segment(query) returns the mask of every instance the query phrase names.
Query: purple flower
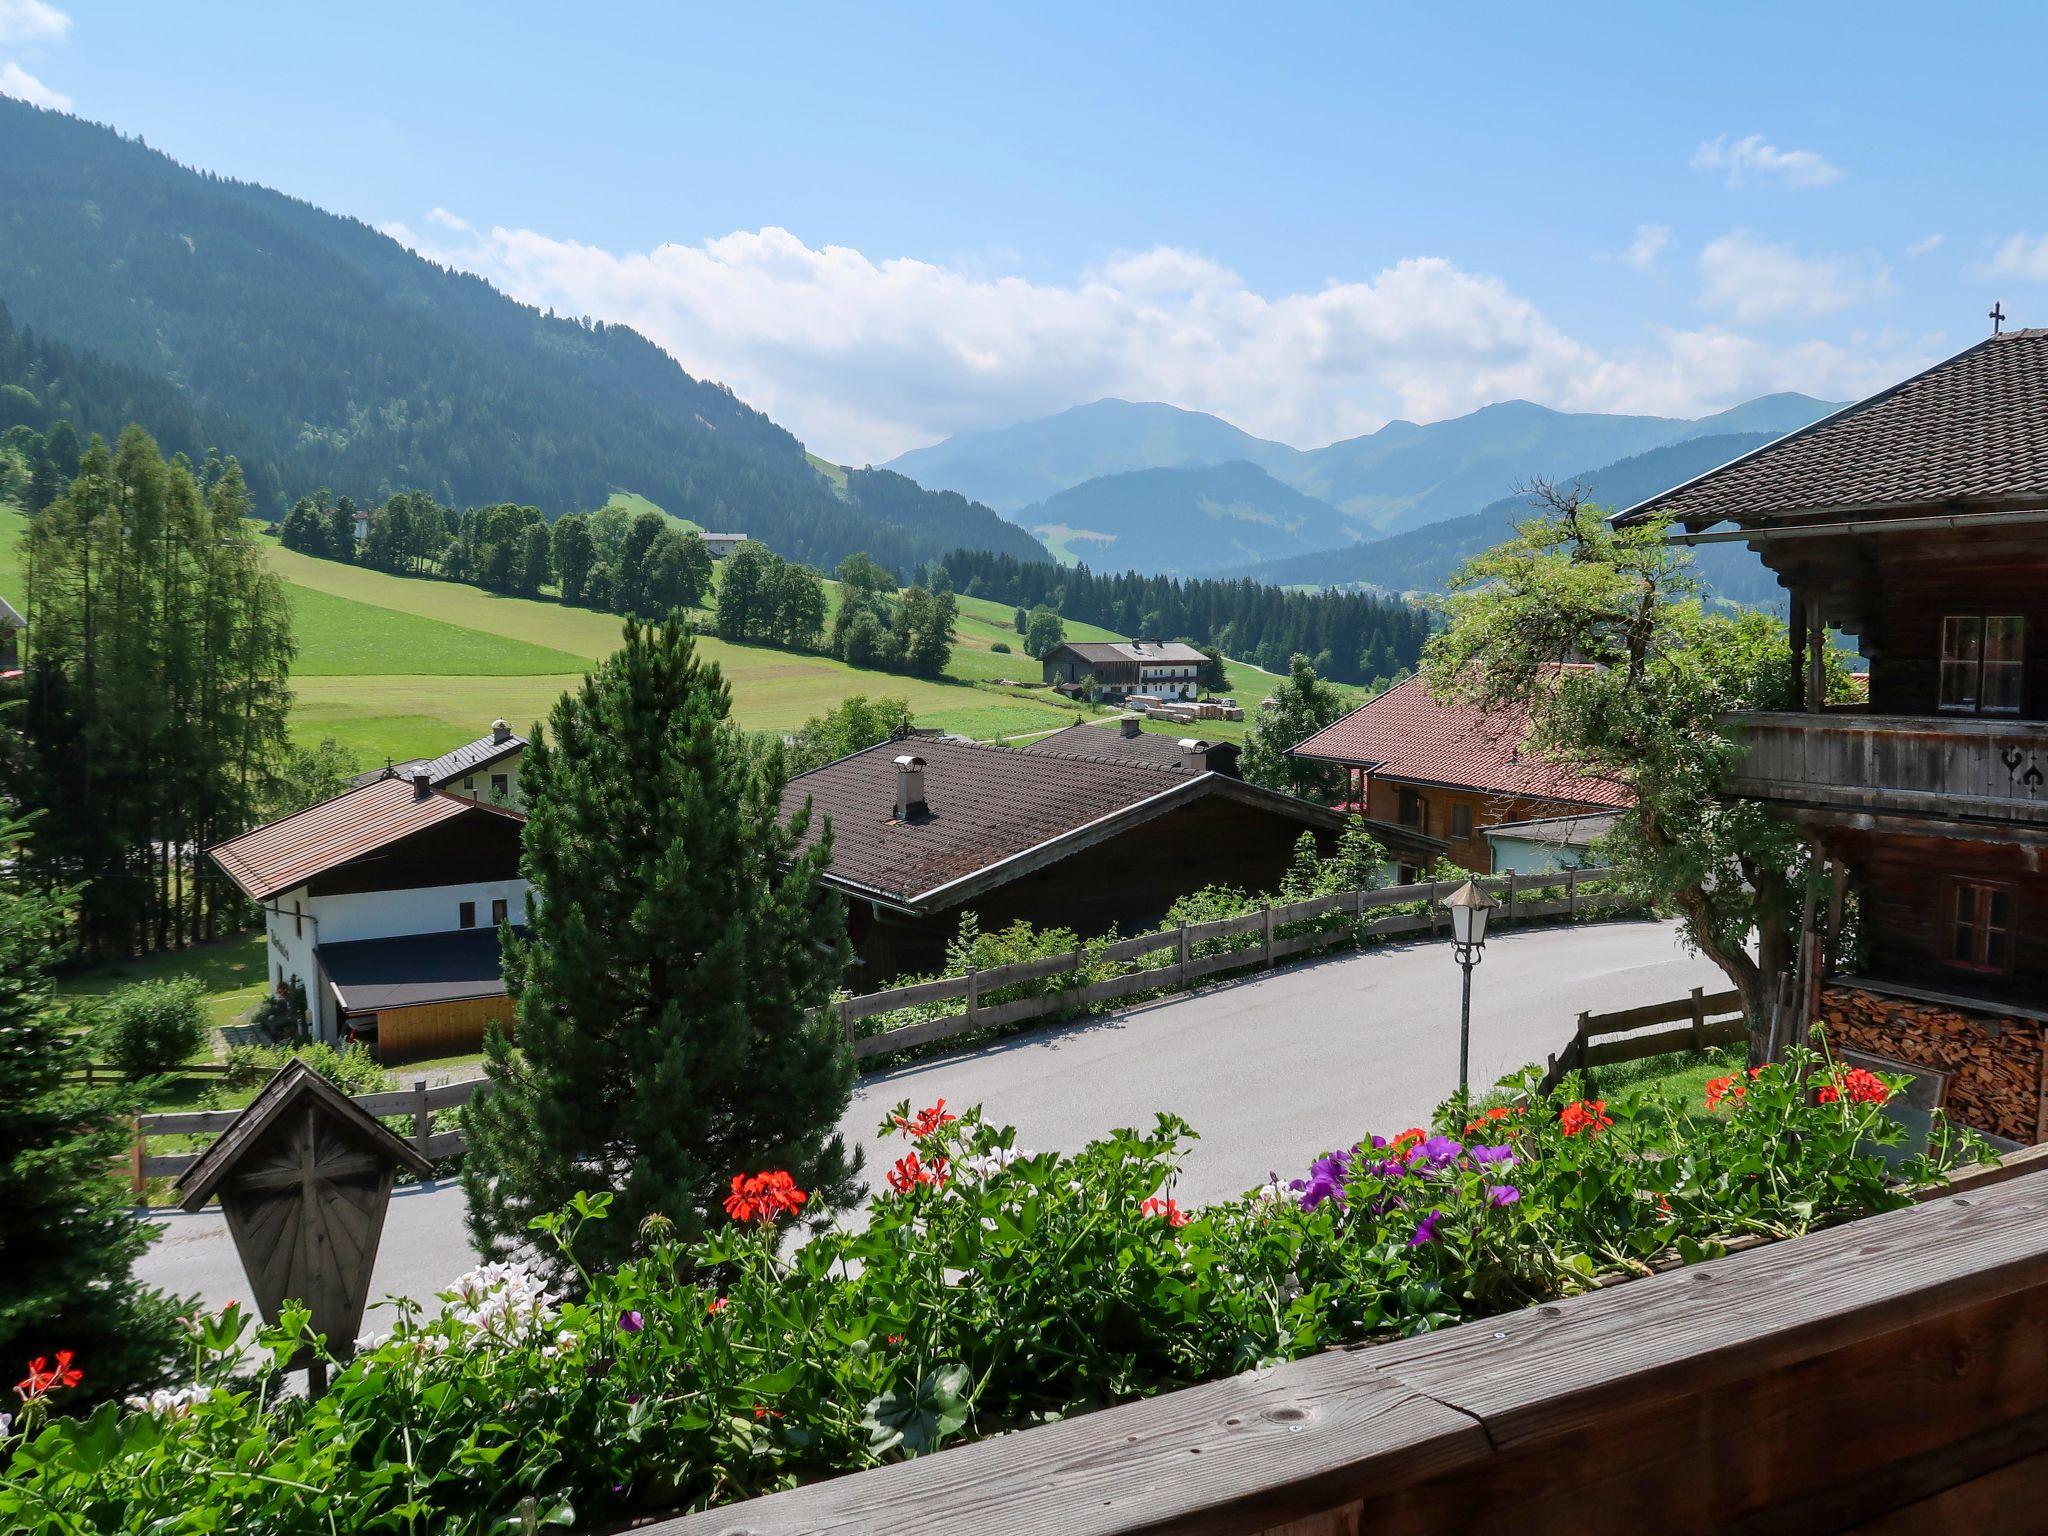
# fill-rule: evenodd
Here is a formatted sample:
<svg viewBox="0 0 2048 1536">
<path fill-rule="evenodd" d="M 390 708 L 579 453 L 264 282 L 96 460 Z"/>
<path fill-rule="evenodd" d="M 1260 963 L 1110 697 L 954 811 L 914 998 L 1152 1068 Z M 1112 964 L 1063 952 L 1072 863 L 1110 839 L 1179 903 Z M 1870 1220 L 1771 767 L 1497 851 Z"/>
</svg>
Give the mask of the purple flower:
<svg viewBox="0 0 2048 1536">
<path fill-rule="evenodd" d="M 1497 1164 L 1502 1165 L 1502 1171 L 1515 1165 L 1516 1160 L 1513 1147 L 1507 1143 L 1493 1146 L 1473 1146 L 1469 1151 L 1474 1162 L 1482 1167 Z"/>
<path fill-rule="evenodd" d="M 1408 1247 L 1418 1247 L 1433 1240 L 1436 1236 L 1436 1229 L 1443 1216 L 1441 1210 L 1432 1210 L 1428 1216 L 1422 1220 L 1408 1240 Z"/>
<path fill-rule="evenodd" d="M 1410 1167 L 1440 1169 L 1455 1161 L 1464 1149 L 1462 1144 L 1452 1138 L 1441 1136 L 1432 1136 L 1421 1143 L 1409 1154 Z"/>
<path fill-rule="evenodd" d="M 1313 1164 L 1307 1182 L 1295 1181 L 1291 1188 L 1299 1193 L 1301 1207 L 1304 1211 L 1313 1210 L 1324 1201 L 1333 1198 L 1342 1200 L 1344 1183 L 1349 1174 L 1349 1153 L 1333 1152 L 1320 1158 Z"/>
<path fill-rule="evenodd" d="M 637 1310 L 629 1310 L 622 1315 L 619 1325 L 622 1331 L 628 1334 L 637 1334 L 643 1330 L 645 1324 L 643 1315 Z"/>
<path fill-rule="evenodd" d="M 1489 1205 L 1496 1207 L 1505 1207 L 1520 1202 L 1521 1192 L 1517 1187 L 1510 1185 L 1494 1185 L 1488 1187 L 1487 1198 Z"/>
</svg>

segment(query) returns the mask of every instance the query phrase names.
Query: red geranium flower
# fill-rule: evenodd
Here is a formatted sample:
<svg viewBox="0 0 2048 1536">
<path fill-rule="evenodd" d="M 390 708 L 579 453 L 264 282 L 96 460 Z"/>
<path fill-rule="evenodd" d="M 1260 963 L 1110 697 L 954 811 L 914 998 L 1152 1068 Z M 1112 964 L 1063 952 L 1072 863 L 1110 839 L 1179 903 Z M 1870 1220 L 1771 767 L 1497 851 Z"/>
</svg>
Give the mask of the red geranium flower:
<svg viewBox="0 0 2048 1536">
<path fill-rule="evenodd" d="M 808 1193 L 796 1187 L 790 1174 L 785 1171 L 775 1170 L 748 1175 L 735 1173 L 731 1182 L 731 1190 L 724 1202 L 726 1213 L 735 1222 L 755 1221 L 765 1225 L 772 1223 L 785 1214 L 796 1214 L 808 1200 Z"/>
<path fill-rule="evenodd" d="M 715 1315 L 724 1311 L 729 1305 L 728 1298 L 720 1295 L 712 1299 L 708 1305 L 707 1311 L 709 1315 Z"/>
<path fill-rule="evenodd" d="M 1151 1197 L 1141 1203 L 1140 1212 L 1144 1216 L 1164 1219 L 1170 1227 L 1177 1229 L 1188 1224 L 1192 1218 L 1180 1208 L 1172 1198 Z"/>
<path fill-rule="evenodd" d="M 1567 1106 L 1560 1114 L 1560 1127 L 1565 1136 L 1575 1136 L 1583 1131 L 1593 1134 L 1611 1126 L 1613 1120 L 1604 1113 L 1606 1101 L 1597 1099 L 1575 1102 Z"/>
<path fill-rule="evenodd" d="M 916 1152 L 912 1152 L 897 1161 L 886 1176 L 890 1188 L 898 1194 L 906 1193 L 918 1187 L 943 1185 L 949 1177 L 947 1159 L 936 1156 L 929 1165 L 924 1164 Z"/>
<path fill-rule="evenodd" d="M 54 1388 L 74 1388 L 82 1379 L 82 1371 L 72 1365 L 73 1351 L 60 1350 L 53 1368 L 46 1357 L 37 1357 L 29 1364 L 27 1376 L 13 1388 L 25 1403 L 41 1397 Z"/>
<path fill-rule="evenodd" d="M 907 1119 L 900 1115 L 891 1117 L 904 1136 L 914 1139 L 919 1139 L 930 1136 L 945 1125 L 955 1122 L 959 1117 L 945 1110 L 945 1100 L 941 1097 L 936 1103 Z"/>
<path fill-rule="evenodd" d="M 1705 1091 L 1706 1108 L 1716 1110 L 1725 1098 L 1740 1100 L 1746 1096 L 1746 1087 L 1737 1084 L 1733 1076 L 1724 1076 L 1708 1081 Z"/>
</svg>

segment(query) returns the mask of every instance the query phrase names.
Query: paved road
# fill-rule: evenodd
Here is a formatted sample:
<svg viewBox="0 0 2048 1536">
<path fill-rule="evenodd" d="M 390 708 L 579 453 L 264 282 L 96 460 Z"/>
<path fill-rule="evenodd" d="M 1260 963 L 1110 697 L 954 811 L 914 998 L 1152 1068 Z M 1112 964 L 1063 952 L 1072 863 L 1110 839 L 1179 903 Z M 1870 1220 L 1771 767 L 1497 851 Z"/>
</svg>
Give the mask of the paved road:
<svg viewBox="0 0 2048 1536">
<path fill-rule="evenodd" d="M 1146 1125 L 1157 1108 L 1177 1111 L 1201 1133 L 1177 1191 L 1184 1201 L 1199 1202 L 1240 1192 L 1275 1170 L 1294 1177 L 1320 1150 L 1416 1123 L 1456 1084 L 1458 975 L 1447 944 L 1438 939 L 1336 957 L 1074 1024 L 1017 1035 L 989 1048 L 865 1077 L 842 1127 L 851 1141 L 870 1147 L 870 1180 L 879 1178 L 874 1126 L 894 1101 L 983 1103 L 992 1119 L 1017 1126 L 1021 1147 L 1070 1150 L 1119 1125 Z M 1581 1009 L 1617 1009 L 1679 997 L 1694 985 L 1719 988 L 1719 972 L 1679 948 L 1672 924 L 1622 922 L 1502 933 L 1490 939 L 1474 985 L 1472 1073 L 1482 1084 L 1561 1047 Z M 459 1186 L 444 1184 L 401 1191 L 392 1200 L 372 1291 L 427 1297 L 471 1263 Z M 218 1305 L 248 1290 L 218 1214 L 172 1213 L 138 1271 L 150 1282 Z"/>
</svg>

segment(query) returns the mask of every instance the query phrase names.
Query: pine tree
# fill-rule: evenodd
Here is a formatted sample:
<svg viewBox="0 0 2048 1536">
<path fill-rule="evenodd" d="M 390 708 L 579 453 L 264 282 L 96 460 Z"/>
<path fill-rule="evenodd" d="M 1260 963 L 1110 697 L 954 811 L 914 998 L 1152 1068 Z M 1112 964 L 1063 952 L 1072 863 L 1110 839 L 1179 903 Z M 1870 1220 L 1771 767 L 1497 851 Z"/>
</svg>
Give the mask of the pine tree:
<svg viewBox="0 0 2048 1536">
<path fill-rule="evenodd" d="M 831 839 L 799 852 L 807 815 L 780 825 L 781 752 L 772 744 L 757 756 L 729 720 L 730 691 L 716 666 L 699 662 L 689 630 L 674 615 L 658 626 L 626 625 L 624 646 L 558 702 L 521 765 L 528 810 L 523 869 L 535 888 L 527 938 L 505 941 L 505 982 L 515 1000 L 518 1052 L 495 1030 L 487 1043 L 486 1071 L 497 1091 L 472 1103 L 463 1179 L 478 1246 L 500 1256 L 521 1248 L 531 1217 L 558 1209 L 579 1191 L 615 1193 L 612 1219 L 587 1230 L 579 1260 L 607 1264 L 629 1251 L 641 1219 L 661 1213 L 687 1238 L 725 1220 L 720 1203 L 734 1174 L 787 1169 L 823 1217 L 851 1202 L 859 1165 L 834 1129 L 852 1094 L 852 1056 L 830 1015 L 810 1023 L 805 1010 L 826 1001 L 848 958 L 841 902 L 820 886 Z"/>
<path fill-rule="evenodd" d="M 126 1146 L 126 1118 L 138 1107 L 131 1087 L 87 1087 L 66 1081 L 66 1074 L 86 1059 L 86 1036 L 52 1006 L 46 970 L 65 926 L 67 894 L 25 890 L 16 875 L 28 840 L 24 820 L 11 811 L 0 810 L 0 1211 L 0 1366 L 17 1372 L 31 1359 L 71 1349 L 85 1379 L 59 1406 L 74 1407 L 160 1384 L 185 1345 L 177 1314 L 190 1308 L 133 1280 L 130 1266 L 151 1242 L 148 1228 L 125 1213 L 120 1182 L 110 1173 Z"/>
</svg>

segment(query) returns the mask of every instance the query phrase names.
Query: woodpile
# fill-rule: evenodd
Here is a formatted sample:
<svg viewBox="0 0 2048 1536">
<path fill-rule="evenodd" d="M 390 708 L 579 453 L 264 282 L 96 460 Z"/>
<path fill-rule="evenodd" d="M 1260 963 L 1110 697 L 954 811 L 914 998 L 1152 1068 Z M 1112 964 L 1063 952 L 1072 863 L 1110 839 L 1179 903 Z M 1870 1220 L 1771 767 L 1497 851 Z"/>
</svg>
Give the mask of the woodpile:
<svg viewBox="0 0 2048 1536">
<path fill-rule="evenodd" d="M 1881 995 L 1847 986 L 1825 987 L 1820 1000 L 1821 1020 L 1833 1044 L 1948 1074 L 1944 1108 L 1955 1122 L 2027 1144 L 2047 1138 L 2048 1085 L 2044 1085 L 2044 1026 L 2036 1021 L 1962 1012 L 1941 1004 Z"/>
</svg>

